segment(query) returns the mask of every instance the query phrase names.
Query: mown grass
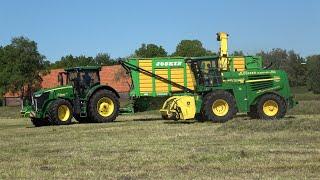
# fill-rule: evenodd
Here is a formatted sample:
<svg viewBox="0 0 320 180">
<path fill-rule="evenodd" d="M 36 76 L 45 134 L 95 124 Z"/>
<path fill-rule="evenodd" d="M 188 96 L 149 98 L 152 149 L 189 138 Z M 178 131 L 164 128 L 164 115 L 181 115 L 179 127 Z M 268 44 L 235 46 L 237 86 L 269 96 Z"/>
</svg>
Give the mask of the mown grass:
<svg viewBox="0 0 320 180">
<path fill-rule="evenodd" d="M 177 122 L 160 120 L 158 112 L 152 111 L 119 117 L 116 122 L 107 124 L 74 124 L 67 126 L 57 126 L 34 128 L 28 119 L 17 118 L 18 114 L 11 108 L 0 108 L 0 179 L 15 179 L 19 178 L 28 179 L 238 179 L 242 178 L 259 179 L 320 179 L 320 120 L 319 103 L 314 100 L 303 100 L 297 107 L 290 111 L 284 119 L 273 121 L 266 121 L 251 119 L 243 115 L 239 115 L 231 121 L 223 124 L 207 122 L 201 123 L 193 121 L 181 121 Z"/>
<path fill-rule="evenodd" d="M 1 139 L 0 148 L 0 179 L 25 178 L 29 179 L 37 178 L 41 179 L 54 178 L 63 179 L 67 178 L 78 179 L 117 178 L 124 179 L 155 178 L 159 179 L 226 178 L 320 178 L 320 115 L 303 116 L 303 115 L 290 116 L 282 120 L 270 121 L 252 120 L 246 117 L 240 116 L 224 124 L 220 124 L 208 122 L 200 123 L 192 121 L 184 122 L 162 121 L 155 112 L 119 117 L 118 122 L 107 124 L 75 124 L 67 126 L 34 128 L 26 119 L 0 119 L 0 135 Z"/>
</svg>

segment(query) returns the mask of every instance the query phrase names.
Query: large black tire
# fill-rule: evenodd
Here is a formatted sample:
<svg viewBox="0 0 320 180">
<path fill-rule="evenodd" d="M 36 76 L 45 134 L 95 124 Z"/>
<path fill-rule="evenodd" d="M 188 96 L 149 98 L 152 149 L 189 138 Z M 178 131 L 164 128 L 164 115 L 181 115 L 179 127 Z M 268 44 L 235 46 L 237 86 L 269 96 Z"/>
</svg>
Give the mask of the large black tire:
<svg viewBox="0 0 320 180">
<path fill-rule="evenodd" d="M 88 108 L 89 121 L 93 123 L 100 123 L 113 122 L 119 114 L 119 111 L 120 105 L 118 97 L 112 92 L 108 90 L 99 90 L 90 98 Z M 111 109 L 107 110 L 106 109 L 106 113 L 104 117 L 98 109 L 98 104 L 100 100 L 104 100 L 102 99 L 107 99 L 108 102 L 113 103 L 113 109 L 111 113 L 107 112 Z M 108 109 L 110 105 L 109 103 L 108 106 L 103 107 L 107 109 Z"/>
<path fill-rule="evenodd" d="M 88 123 L 89 121 L 88 122 L 88 117 L 81 117 L 78 115 L 74 115 L 74 118 L 80 123 Z"/>
<path fill-rule="evenodd" d="M 70 102 L 66 100 L 62 99 L 58 99 L 53 102 L 50 105 L 48 114 L 49 120 L 53 125 L 66 125 L 71 124 L 73 112 L 72 106 Z"/>
<path fill-rule="evenodd" d="M 263 95 L 259 100 L 257 104 L 257 113 L 259 118 L 261 119 L 270 120 L 283 118 L 285 116 L 287 109 L 285 100 L 283 100 L 283 98 L 278 95 L 274 94 L 265 94 L 267 95 Z M 268 103 L 272 105 L 268 106 L 267 105 L 269 104 Z M 276 109 L 274 105 L 276 105 L 277 108 Z M 269 111 L 269 115 L 268 113 Z"/>
<path fill-rule="evenodd" d="M 247 113 L 248 116 L 253 119 L 258 119 L 259 117 L 257 111 L 257 106 L 255 105 L 251 106 L 250 107 L 250 111 L 248 112 Z"/>
<path fill-rule="evenodd" d="M 46 126 L 50 125 L 50 123 L 47 118 L 43 119 L 33 118 L 31 118 L 31 121 L 35 127 L 39 127 Z"/>
<path fill-rule="evenodd" d="M 205 120 L 209 120 L 215 122 L 225 122 L 233 118 L 237 111 L 236 108 L 236 103 L 235 99 L 232 94 L 226 91 L 220 90 L 209 93 L 205 96 L 203 100 L 203 105 L 201 111 L 202 116 Z M 225 104 L 215 108 L 216 110 L 220 110 L 222 111 L 221 115 L 214 112 L 213 107 L 215 105 L 220 105 L 218 104 L 223 103 Z"/>
</svg>

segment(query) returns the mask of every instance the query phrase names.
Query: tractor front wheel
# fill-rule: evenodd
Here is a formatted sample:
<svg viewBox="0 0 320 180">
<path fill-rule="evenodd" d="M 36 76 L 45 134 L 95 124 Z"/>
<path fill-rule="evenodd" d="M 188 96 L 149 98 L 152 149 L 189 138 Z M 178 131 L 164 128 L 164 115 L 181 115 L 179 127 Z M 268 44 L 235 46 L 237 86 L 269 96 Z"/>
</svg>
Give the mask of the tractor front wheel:
<svg viewBox="0 0 320 180">
<path fill-rule="evenodd" d="M 119 109 L 120 105 L 118 98 L 113 92 L 106 90 L 98 90 L 90 99 L 88 108 L 89 110 L 89 116 L 90 122 L 96 123 L 100 123 L 111 122 L 115 120 L 119 113 Z"/>
<path fill-rule="evenodd" d="M 52 102 L 52 103 L 49 108 L 49 114 L 48 112 L 49 120 L 53 125 L 66 125 L 71 124 L 72 117 L 73 112 L 71 103 L 68 101 L 63 99 L 59 99 Z"/>
<path fill-rule="evenodd" d="M 202 108 L 201 112 L 203 117 L 207 120 L 209 120 L 215 122 L 225 122 L 233 118 L 237 111 L 236 110 L 236 102 L 232 94 L 226 91 L 222 91 L 218 90 L 210 93 L 205 96 L 204 99 Z"/>
</svg>

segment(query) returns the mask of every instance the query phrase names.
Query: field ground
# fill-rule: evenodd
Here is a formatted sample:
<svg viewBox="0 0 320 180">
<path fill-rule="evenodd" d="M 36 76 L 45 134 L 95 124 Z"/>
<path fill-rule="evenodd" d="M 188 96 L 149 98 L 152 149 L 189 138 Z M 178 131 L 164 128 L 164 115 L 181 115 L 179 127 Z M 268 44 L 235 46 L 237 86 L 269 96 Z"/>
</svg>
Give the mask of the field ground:
<svg viewBox="0 0 320 180">
<path fill-rule="evenodd" d="M 307 93 L 297 93 L 296 96 L 301 102 L 295 109 L 291 110 L 283 120 L 266 121 L 251 119 L 243 115 L 238 115 L 235 119 L 223 124 L 207 122 L 201 123 L 193 121 L 183 122 L 164 121 L 160 119 L 157 110 L 128 116 L 120 116 L 115 123 L 103 124 L 74 124 L 67 126 L 34 128 L 27 119 L 19 118 L 15 108 L 0 108 L 0 179 L 27 178 L 47 179 L 48 177 L 62 179 L 87 179 L 108 178 L 131 179 L 143 178 L 180 179 L 241 178 L 261 178 L 320 179 L 320 110 L 319 96 L 312 95 Z"/>
</svg>

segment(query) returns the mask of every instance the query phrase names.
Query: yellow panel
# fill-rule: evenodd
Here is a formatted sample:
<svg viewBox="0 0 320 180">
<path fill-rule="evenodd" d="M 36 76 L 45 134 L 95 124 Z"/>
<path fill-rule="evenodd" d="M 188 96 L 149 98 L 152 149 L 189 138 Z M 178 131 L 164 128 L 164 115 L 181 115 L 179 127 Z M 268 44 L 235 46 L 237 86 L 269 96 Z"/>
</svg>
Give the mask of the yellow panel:
<svg viewBox="0 0 320 180">
<path fill-rule="evenodd" d="M 148 87 L 152 88 L 152 83 L 147 83 L 149 84 L 140 84 L 140 87 Z"/>
<path fill-rule="evenodd" d="M 176 78 L 180 79 L 184 79 L 183 76 L 183 74 L 176 74 L 172 75 L 171 73 L 171 79 L 178 79 Z"/>
<path fill-rule="evenodd" d="M 148 59 L 142 60 L 140 58 L 139 63 L 152 63 L 152 60 Z"/>
<path fill-rule="evenodd" d="M 140 85 L 140 92 L 143 93 L 148 93 L 152 92 L 152 77 L 149 76 L 143 73 L 139 73 Z M 152 71 L 152 61 L 150 60 L 139 60 L 139 67 L 148 71 Z"/>
<path fill-rule="evenodd" d="M 243 61 L 234 61 L 234 65 L 245 65 L 245 62 Z"/>
<path fill-rule="evenodd" d="M 234 71 L 235 70 L 239 72 L 245 71 L 245 58 L 243 57 L 235 57 L 233 63 L 234 67 Z"/>
<path fill-rule="evenodd" d="M 140 92 L 152 92 L 152 88 L 140 88 Z"/>
</svg>

